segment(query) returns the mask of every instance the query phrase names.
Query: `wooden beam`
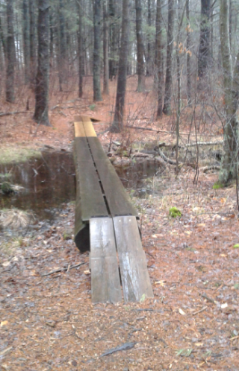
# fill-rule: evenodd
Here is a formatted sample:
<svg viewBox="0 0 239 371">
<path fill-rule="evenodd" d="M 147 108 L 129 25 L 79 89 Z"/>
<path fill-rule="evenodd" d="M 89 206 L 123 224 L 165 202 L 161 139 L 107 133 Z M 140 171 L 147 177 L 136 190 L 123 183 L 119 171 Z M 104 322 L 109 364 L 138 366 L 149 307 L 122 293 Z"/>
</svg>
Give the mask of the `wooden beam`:
<svg viewBox="0 0 239 371">
<path fill-rule="evenodd" d="M 93 303 L 104 302 L 110 302 L 115 303 L 121 301 L 122 297 L 120 284 L 119 271 L 117 261 L 116 250 L 113 226 L 113 222 L 111 218 L 90 218 L 90 232 L 91 252 L 90 256 L 91 272 L 91 289 L 92 301 Z"/>
</svg>

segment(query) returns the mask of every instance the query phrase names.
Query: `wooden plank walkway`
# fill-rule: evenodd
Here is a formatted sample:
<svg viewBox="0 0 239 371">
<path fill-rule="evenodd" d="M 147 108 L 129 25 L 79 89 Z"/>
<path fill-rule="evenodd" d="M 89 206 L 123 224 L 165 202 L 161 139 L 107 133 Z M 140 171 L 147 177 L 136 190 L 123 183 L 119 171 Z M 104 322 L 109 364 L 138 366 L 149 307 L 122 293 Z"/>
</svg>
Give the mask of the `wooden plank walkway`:
<svg viewBox="0 0 239 371">
<path fill-rule="evenodd" d="M 75 146 L 74 150 L 77 182 L 76 203 L 75 238 L 76 245 L 83 252 L 90 248 L 91 286 L 92 299 L 93 303 L 102 302 L 119 302 L 122 298 L 122 293 L 120 283 L 122 281 L 124 301 L 138 301 L 144 297 L 154 297 L 147 269 L 146 257 L 141 244 L 137 221 L 137 212 L 130 202 L 128 195 L 103 149 L 97 137 L 90 118 L 78 115 L 75 119 Z"/>
</svg>

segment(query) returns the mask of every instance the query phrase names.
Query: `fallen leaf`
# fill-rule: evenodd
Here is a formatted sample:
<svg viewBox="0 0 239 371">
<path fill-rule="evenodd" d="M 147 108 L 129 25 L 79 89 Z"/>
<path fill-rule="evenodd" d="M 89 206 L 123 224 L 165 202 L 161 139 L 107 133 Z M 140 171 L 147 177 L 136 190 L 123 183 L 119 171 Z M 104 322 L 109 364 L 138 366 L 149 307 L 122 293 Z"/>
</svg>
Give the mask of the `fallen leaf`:
<svg viewBox="0 0 239 371">
<path fill-rule="evenodd" d="M 86 275 L 90 275 L 90 270 L 85 270 L 84 273 Z"/>
<path fill-rule="evenodd" d="M 239 244 L 236 244 L 232 247 L 235 249 L 239 248 Z"/>
<path fill-rule="evenodd" d="M 179 309 L 179 313 L 182 315 L 186 315 L 186 314 L 180 307 Z"/>
<path fill-rule="evenodd" d="M 221 305 L 222 310 L 223 309 L 229 306 L 227 305 L 229 304 L 225 303 Z"/>
<path fill-rule="evenodd" d="M 4 321 L 2 322 L 1 323 L 1 327 L 8 325 L 8 321 Z"/>
</svg>

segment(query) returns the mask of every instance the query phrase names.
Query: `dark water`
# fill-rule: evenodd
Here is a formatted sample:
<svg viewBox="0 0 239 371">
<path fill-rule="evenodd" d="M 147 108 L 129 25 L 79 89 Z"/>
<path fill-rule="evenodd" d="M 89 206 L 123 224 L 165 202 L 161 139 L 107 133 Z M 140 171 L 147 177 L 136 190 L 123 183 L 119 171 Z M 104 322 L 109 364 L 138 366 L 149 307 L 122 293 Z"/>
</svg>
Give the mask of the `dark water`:
<svg viewBox="0 0 239 371">
<path fill-rule="evenodd" d="M 0 165 L 0 174 L 11 173 L 9 180 L 12 184 L 21 186 L 24 188 L 8 196 L 4 196 L 0 194 L 0 209 L 15 207 L 19 209 L 33 211 L 37 218 L 42 220 L 46 219 L 50 220 L 54 219 L 56 210 L 63 203 L 75 200 L 75 172 L 72 154 L 67 152 L 43 152 L 40 158 L 30 160 L 27 162 L 16 164 Z M 142 197 L 148 192 L 143 187 L 143 179 L 153 176 L 158 169 L 156 163 L 147 161 L 141 163 L 133 164 L 128 168 L 123 170 L 118 168 L 116 170 L 122 182 L 126 188 L 132 188 L 139 191 L 138 195 Z M 0 178 L 1 183 L 4 178 Z"/>
<path fill-rule="evenodd" d="M 16 164 L 0 165 L 0 173 L 2 174 L 11 173 L 9 180 L 12 184 L 16 184 L 21 186 L 24 188 L 8 196 L 0 195 L 0 208 L 8 208 L 15 207 L 24 210 L 32 210 L 39 219 L 50 219 L 54 218 L 54 208 L 57 208 L 62 203 L 75 200 L 75 171 L 73 161 L 72 154 L 64 152 L 42 152 L 42 156 L 39 158 L 30 160 L 27 162 Z"/>
</svg>

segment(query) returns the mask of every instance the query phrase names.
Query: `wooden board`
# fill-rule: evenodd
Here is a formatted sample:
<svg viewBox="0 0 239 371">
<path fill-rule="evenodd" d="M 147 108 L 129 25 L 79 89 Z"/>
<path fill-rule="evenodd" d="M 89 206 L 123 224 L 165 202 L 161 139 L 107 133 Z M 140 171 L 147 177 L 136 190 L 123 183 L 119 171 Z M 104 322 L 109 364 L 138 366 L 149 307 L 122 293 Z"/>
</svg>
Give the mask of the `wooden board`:
<svg viewBox="0 0 239 371">
<path fill-rule="evenodd" d="M 75 131 L 75 135 L 76 139 L 78 137 L 84 137 L 86 136 L 85 133 L 84 125 L 82 121 L 78 121 L 80 122 L 74 122 Z"/>
<path fill-rule="evenodd" d="M 140 301 L 143 297 L 151 298 L 153 297 L 153 293 L 147 269 L 147 264 L 145 254 L 143 250 L 139 234 L 136 218 L 132 216 L 126 216 L 122 217 L 113 217 L 116 245 L 119 257 L 121 278 L 122 282 L 124 297 L 125 301 Z"/>
<path fill-rule="evenodd" d="M 130 201 L 129 197 L 112 165 L 109 160 L 105 161 L 100 160 L 99 158 L 95 158 L 96 165 L 102 184 L 107 200 L 112 217 L 122 215 L 132 215 L 137 216 L 137 211 L 132 205 Z"/>
<path fill-rule="evenodd" d="M 98 138 L 96 137 L 89 137 L 91 138 L 87 138 L 91 150 L 92 156 L 93 154 L 94 159 L 102 160 L 106 160 L 109 161 L 109 160 L 106 154 L 103 149 L 101 144 Z"/>
<path fill-rule="evenodd" d="M 114 233 L 112 218 L 94 218 L 90 220 L 90 238 L 91 252 L 90 256 L 91 274 L 91 289 L 92 301 L 93 303 L 104 302 L 110 302 L 115 303 L 121 301 L 122 297 L 120 284 L 119 271 L 117 261 Z"/>
</svg>

